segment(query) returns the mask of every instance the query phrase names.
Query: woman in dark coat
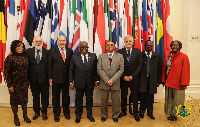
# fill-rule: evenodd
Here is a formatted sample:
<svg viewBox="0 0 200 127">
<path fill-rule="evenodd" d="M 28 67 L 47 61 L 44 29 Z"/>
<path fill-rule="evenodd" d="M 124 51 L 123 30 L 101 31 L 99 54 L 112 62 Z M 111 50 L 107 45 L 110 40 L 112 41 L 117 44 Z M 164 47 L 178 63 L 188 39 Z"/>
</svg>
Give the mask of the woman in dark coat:
<svg viewBox="0 0 200 127">
<path fill-rule="evenodd" d="M 20 105 L 22 106 L 24 122 L 25 120 L 27 123 L 31 123 L 31 121 L 27 116 L 27 112 L 28 94 L 28 89 L 29 85 L 28 76 L 28 58 L 24 51 L 25 51 L 25 46 L 22 42 L 18 40 L 14 40 L 11 45 L 11 50 L 12 54 L 6 57 L 4 65 L 5 79 L 7 83 L 8 90 L 10 94 L 10 103 L 12 110 L 14 114 L 14 122 L 16 126 L 20 126 L 20 124 L 17 113 L 18 111 L 18 105 Z"/>
<path fill-rule="evenodd" d="M 181 105 L 181 107 L 184 106 L 185 96 L 185 89 L 189 86 L 190 78 L 190 64 L 188 56 L 180 51 L 181 47 L 182 49 L 182 44 L 181 42 L 176 40 L 171 42 L 170 46 L 172 50 L 169 55 L 168 58 L 165 59 L 162 68 L 162 82 L 164 86 L 165 84 L 165 108 L 164 106 L 165 113 L 166 115 L 170 115 L 167 119 L 172 121 L 176 121 L 177 119 L 177 117 L 176 112 L 177 114 L 176 107 L 177 107 Z"/>
</svg>

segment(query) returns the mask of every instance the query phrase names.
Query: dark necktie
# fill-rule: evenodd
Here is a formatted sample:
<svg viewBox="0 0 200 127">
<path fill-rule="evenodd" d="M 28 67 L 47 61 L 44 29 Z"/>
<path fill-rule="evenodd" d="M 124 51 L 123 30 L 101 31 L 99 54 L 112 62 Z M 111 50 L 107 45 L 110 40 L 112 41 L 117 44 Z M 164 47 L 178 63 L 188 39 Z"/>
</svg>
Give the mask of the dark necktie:
<svg viewBox="0 0 200 127">
<path fill-rule="evenodd" d="M 110 52 L 109 57 L 110 65 L 111 67 L 112 59 L 112 54 Z"/>
<path fill-rule="evenodd" d="M 147 53 L 148 57 L 147 58 L 147 77 L 149 77 L 150 73 L 150 53 Z"/>
<path fill-rule="evenodd" d="M 40 61 L 40 55 L 39 54 L 40 50 L 37 50 L 36 61 L 38 65 Z"/>
<path fill-rule="evenodd" d="M 127 50 L 128 54 L 127 52 L 127 60 L 129 64 L 130 56 L 130 50 Z"/>
<path fill-rule="evenodd" d="M 86 55 L 84 55 L 84 64 L 86 68 L 87 66 L 87 62 Z"/>
</svg>

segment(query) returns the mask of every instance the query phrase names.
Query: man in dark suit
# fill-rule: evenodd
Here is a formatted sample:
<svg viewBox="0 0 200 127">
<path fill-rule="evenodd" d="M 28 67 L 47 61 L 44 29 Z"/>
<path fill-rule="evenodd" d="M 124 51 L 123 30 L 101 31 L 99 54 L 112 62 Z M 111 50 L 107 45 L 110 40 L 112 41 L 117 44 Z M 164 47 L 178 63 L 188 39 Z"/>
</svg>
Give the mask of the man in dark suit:
<svg viewBox="0 0 200 127">
<path fill-rule="evenodd" d="M 142 61 L 141 52 L 139 49 L 133 48 L 133 37 L 129 35 L 128 35 L 124 38 L 125 42 L 125 48 L 120 49 L 118 52 L 122 54 L 124 58 L 124 72 L 122 76 L 121 77 L 120 88 L 121 86 L 121 113 L 119 114 L 119 118 L 120 118 L 127 115 L 126 110 L 127 112 L 127 102 L 128 88 L 130 85 L 131 94 L 133 101 L 133 114 L 136 121 L 140 121 L 140 119 L 138 115 L 138 93 L 139 79 L 139 75 L 142 65 Z"/>
<path fill-rule="evenodd" d="M 80 53 L 72 55 L 72 59 L 70 65 L 69 74 L 70 88 L 72 89 L 76 88 L 76 94 L 75 105 L 76 109 L 75 114 L 76 112 L 76 118 L 75 122 L 78 123 L 79 123 L 83 112 L 83 106 L 82 108 L 83 103 L 84 91 L 86 96 L 86 101 L 87 117 L 91 122 L 95 122 L 95 120 L 92 116 L 93 96 L 93 94 L 94 86 L 98 86 L 99 76 L 98 78 L 97 69 L 97 58 L 95 53 L 92 53 L 88 52 L 88 43 L 84 41 L 83 40 L 80 44 Z M 74 80 L 74 84 L 73 82 Z"/>
<path fill-rule="evenodd" d="M 69 103 L 70 105 L 69 88 L 69 70 L 70 62 L 73 52 L 71 49 L 65 47 L 66 43 L 66 39 L 65 36 L 60 36 L 57 41 L 58 45 L 58 47 L 53 48 L 49 50 L 48 59 L 48 75 L 49 81 L 52 85 L 52 93 L 53 99 L 52 97 L 53 106 L 54 118 L 55 122 L 59 122 L 60 120 L 60 118 L 59 118 L 61 110 L 60 105 L 60 94 L 62 89 L 62 102 L 63 112 L 65 116 L 65 118 L 69 120 L 71 118 L 70 116 Z"/>
<path fill-rule="evenodd" d="M 40 115 L 40 109 L 42 113 L 43 120 L 47 120 L 48 119 L 47 114 L 47 110 L 49 103 L 49 86 L 47 74 L 47 57 L 48 53 L 46 49 L 42 48 L 43 44 L 43 41 L 41 37 L 37 36 L 36 38 L 35 36 L 33 43 L 35 47 L 27 49 L 26 52 L 28 56 L 29 62 L 29 73 L 30 85 L 32 93 L 33 99 L 33 107 L 35 114 L 33 117 L 33 120 L 36 120 Z M 41 94 L 42 111 L 40 108 L 40 92 Z"/>
<path fill-rule="evenodd" d="M 124 71 L 124 60 L 122 55 L 118 53 L 114 52 L 115 46 L 114 42 L 110 41 L 109 40 L 106 44 L 106 48 L 108 52 L 103 54 L 99 56 L 97 67 L 97 71 L 100 77 L 100 81 L 101 97 L 101 117 L 102 115 L 101 121 L 103 122 L 107 119 L 108 115 L 108 107 L 107 109 L 108 103 L 109 91 L 111 91 L 112 105 L 112 115 L 113 121 L 117 123 L 118 121 L 118 115 L 120 111 L 120 100 L 119 96 L 120 92 L 120 78 L 122 75 Z"/>
<path fill-rule="evenodd" d="M 161 82 L 161 55 L 156 53 L 152 51 L 153 43 L 153 42 L 149 40 L 145 42 L 145 51 L 142 52 L 142 68 L 140 74 L 140 83 L 139 87 L 140 97 L 140 118 L 144 118 L 144 114 L 147 108 L 147 114 L 151 119 L 155 119 L 155 117 L 153 115 L 153 110 L 154 94 L 157 93 L 157 87 Z"/>
</svg>

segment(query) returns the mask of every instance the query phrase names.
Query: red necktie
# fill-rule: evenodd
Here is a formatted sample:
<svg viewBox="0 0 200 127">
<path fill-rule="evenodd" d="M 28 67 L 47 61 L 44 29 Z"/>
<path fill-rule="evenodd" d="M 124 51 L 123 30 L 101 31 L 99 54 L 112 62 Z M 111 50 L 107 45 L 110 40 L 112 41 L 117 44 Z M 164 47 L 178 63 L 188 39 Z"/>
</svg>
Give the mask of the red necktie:
<svg viewBox="0 0 200 127">
<path fill-rule="evenodd" d="M 64 49 L 60 49 L 62 50 L 62 57 L 64 62 L 65 62 L 65 58 Z"/>
</svg>

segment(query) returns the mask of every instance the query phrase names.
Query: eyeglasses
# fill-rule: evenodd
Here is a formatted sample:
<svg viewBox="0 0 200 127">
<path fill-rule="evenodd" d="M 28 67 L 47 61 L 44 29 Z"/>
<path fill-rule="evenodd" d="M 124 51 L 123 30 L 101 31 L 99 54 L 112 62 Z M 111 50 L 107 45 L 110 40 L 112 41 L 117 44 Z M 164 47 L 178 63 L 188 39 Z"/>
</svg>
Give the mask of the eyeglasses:
<svg viewBox="0 0 200 127">
<path fill-rule="evenodd" d="M 108 44 L 107 47 L 111 46 L 111 47 L 115 45 L 113 44 Z"/>
<path fill-rule="evenodd" d="M 86 50 L 90 47 L 80 47 L 81 50 L 86 49 Z"/>
<path fill-rule="evenodd" d="M 172 47 L 179 47 L 179 45 L 172 45 Z"/>
<path fill-rule="evenodd" d="M 66 42 L 66 40 L 58 40 L 61 42 Z"/>
<path fill-rule="evenodd" d="M 33 41 L 37 43 L 38 42 L 42 43 L 44 41 Z"/>
<path fill-rule="evenodd" d="M 144 45 L 147 47 L 153 47 L 153 45 Z"/>
</svg>

